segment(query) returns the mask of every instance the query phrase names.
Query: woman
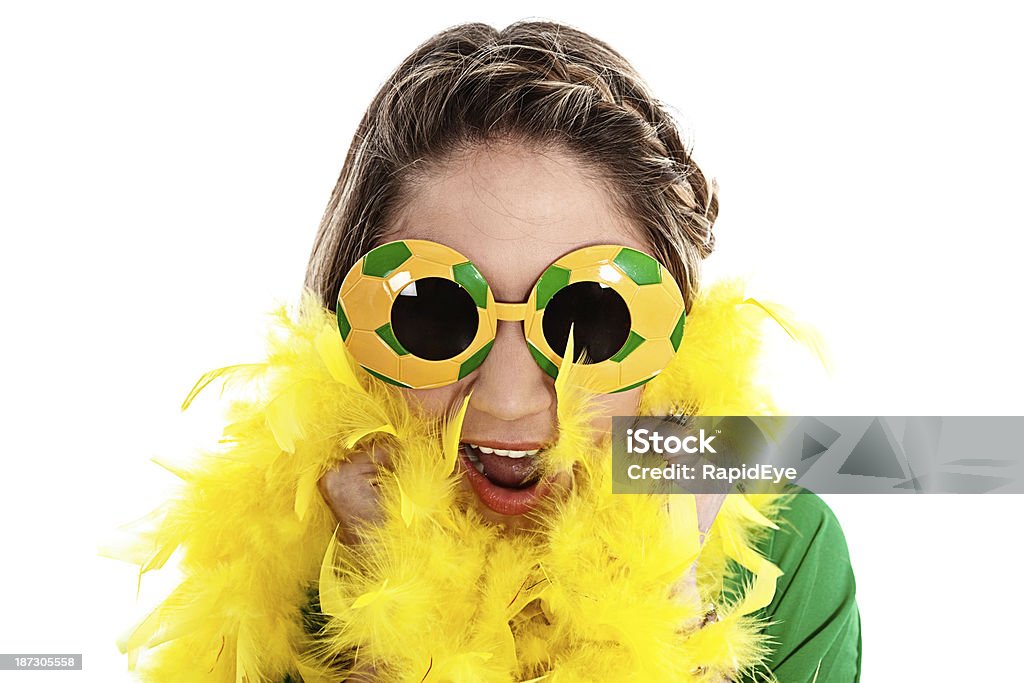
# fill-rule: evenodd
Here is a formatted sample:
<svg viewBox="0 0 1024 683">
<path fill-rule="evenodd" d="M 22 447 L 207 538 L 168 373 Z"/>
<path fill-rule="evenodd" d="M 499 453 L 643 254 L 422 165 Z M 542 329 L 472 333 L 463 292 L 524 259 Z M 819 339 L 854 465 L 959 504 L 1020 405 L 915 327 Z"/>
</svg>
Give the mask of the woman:
<svg viewBox="0 0 1024 683">
<path fill-rule="evenodd" d="M 753 330 L 712 313 L 717 299 L 700 288 L 699 265 L 713 250 L 716 191 L 687 153 L 674 123 L 624 59 L 602 42 L 567 26 L 529 21 L 498 31 L 481 23 L 458 26 L 432 37 L 403 62 L 373 100 L 358 128 L 314 245 L 306 284 L 321 312 L 338 313 L 334 332 L 292 326 L 290 340 L 271 354 L 284 388 L 254 413 L 246 403 L 227 433 L 241 455 L 183 476 L 196 494 L 166 516 L 142 562 L 144 571 L 161 565 L 179 544 L 192 548 L 182 563 L 189 577 L 163 613 L 151 615 L 122 647 L 128 651 L 178 638 L 148 673 L 154 679 L 330 680 L 331 673 L 354 680 L 517 680 L 554 675 L 553 680 L 723 680 L 774 676 L 781 681 L 850 681 L 859 679 L 860 633 L 852 573 L 841 530 L 825 504 L 809 492 L 759 507 L 742 496 L 670 496 L 652 507 L 640 496 L 605 496 L 601 451 L 613 415 L 746 412 L 765 407 L 750 383 Z M 665 595 L 616 591 L 650 571 Z M 306 585 L 303 645 L 295 631 L 294 596 Z M 352 359 L 383 382 L 355 378 L 341 351 L 338 329 Z M 574 400 L 571 377 L 593 382 L 587 399 Z M 323 530 L 336 537 L 347 548 L 335 556 L 333 540 L 321 565 Z M 703 347 L 701 379 L 682 379 Z M 426 425 L 443 422 L 443 450 Z M 311 483 L 323 494 L 323 507 L 309 502 Z M 308 350 L 318 367 L 294 368 Z M 253 548 L 266 548 L 265 562 L 253 561 Z M 628 572 L 616 563 L 635 550 Z M 727 613 L 701 602 L 713 595 Z M 343 456 L 324 447 L 341 439 Z M 636 333 L 641 319 L 657 333 Z M 449 458 L 455 467 L 429 474 Z"/>
<path fill-rule="evenodd" d="M 687 153 L 676 128 L 627 62 L 604 43 L 573 29 L 546 23 L 519 23 L 499 32 L 480 24 L 456 27 L 427 41 L 400 66 L 369 107 L 358 131 L 319 232 L 306 283 L 322 295 L 326 308 L 335 305 L 343 276 L 369 247 L 393 240 L 422 239 L 449 245 L 478 265 L 501 301 L 525 301 L 538 276 L 561 255 L 588 244 L 622 244 L 655 255 L 677 277 L 688 309 L 699 286 L 699 264 L 714 248 L 712 226 L 719 208 L 714 189 Z M 853 601 L 853 580 L 840 528 L 825 505 L 814 495 L 801 495 L 784 517 L 793 526 L 767 540 L 767 549 L 784 570 L 776 600 L 765 612 L 778 643 L 769 664 L 781 681 L 854 680 L 859 666 L 859 626 Z M 475 492 L 480 511 L 490 520 L 513 528 L 525 523 L 523 495 L 514 487 L 531 472 L 524 462 L 543 457 L 543 452 L 516 459 L 517 451 L 532 453 L 552 441 L 557 430 L 553 381 L 532 358 L 520 324 L 500 321 L 492 348 L 480 367 L 457 383 L 434 389 L 404 390 L 434 413 L 448 409 L 469 386 L 473 391 L 463 426 L 463 440 L 485 468 L 484 477 L 468 476 L 462 481 Z M 372 483 L 378 465 L 366 456 L 340 465 L 321 480 L 321 490 L 350 541 L 353 521 L 374 517 L 377 511 Z M 598 418 L 607 432 L 610 416 L 636 414 L 643 386 L 604 396 Z M 701 501 L 701 531 L 708 530 L 717 508 L 714 499 Z M 485 452 L 491 449 L 512 450 L 506 457 Z M 487 466 L 499 472 L 492 483 Z"/>
</svg>

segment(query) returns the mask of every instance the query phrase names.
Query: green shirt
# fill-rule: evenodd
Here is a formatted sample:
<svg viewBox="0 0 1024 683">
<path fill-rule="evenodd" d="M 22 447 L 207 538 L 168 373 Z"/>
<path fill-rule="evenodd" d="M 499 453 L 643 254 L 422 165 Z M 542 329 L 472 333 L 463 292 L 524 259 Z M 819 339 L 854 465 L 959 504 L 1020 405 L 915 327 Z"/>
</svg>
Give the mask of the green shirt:
<svg viewBox="0 0 1024 683">
<path fill-rule="evenodd" d="M 774 600 L 758 614 L 771 622 L 766 631 L 774 643 L 767 661 L 767 667 L 781 683 L 856 683 L 860 678 L 862 641 L 859 613 L 855 598 L 855 581 L 843 532 L 831 509 L 816 494 L 805 492 L 793 496 L 778 520 L 780 528 L 765 538 L 759 549 L 785 573 L 778 580 Z M 764 671 L 744 679 L 744 681 L 764 680 Z"/>
</svg>

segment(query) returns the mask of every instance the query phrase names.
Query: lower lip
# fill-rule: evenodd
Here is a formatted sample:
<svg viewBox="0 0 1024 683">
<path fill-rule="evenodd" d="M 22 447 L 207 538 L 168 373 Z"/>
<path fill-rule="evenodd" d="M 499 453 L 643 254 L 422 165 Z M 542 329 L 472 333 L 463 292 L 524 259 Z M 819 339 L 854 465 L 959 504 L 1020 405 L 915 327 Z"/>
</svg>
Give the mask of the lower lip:
<svg viewBox="0 0 1024 683">
<path fill-rule="evenodd" d="M 477 496 L 487 507 L 495 512 L 506 515 L 518 515 L 523 514 L 533 509 L 547 492 L 549 487 L 543 480 L 523 489 L 509 489 L 495 485 L 476 469 L 465 453 L 465 446 L 461 446 L 459 455 L 470 484 Z"/>
</svg>

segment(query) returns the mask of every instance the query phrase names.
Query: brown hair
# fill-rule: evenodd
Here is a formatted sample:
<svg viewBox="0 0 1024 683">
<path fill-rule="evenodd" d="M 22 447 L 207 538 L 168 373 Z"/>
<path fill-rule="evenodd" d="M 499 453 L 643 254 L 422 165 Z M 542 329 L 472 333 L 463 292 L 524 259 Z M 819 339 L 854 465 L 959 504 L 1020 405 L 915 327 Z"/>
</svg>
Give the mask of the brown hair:
<svg viewBox="0 0 1024 683">
<path fill-rule="evenodd" d="M 481 23 L 463 24 L 439 33 L 422 44 L 395 70 L 374 98 L 360 122 L 320 226 L 310 258 L 305 282 L 332 311 L 343 279 L 353 264 L 382 238 L 414 175 L 426 165 L 473 143 L 501 138 L 560 145 L 600 172 L 618 191 L 616 199 L 624 215 L 633 221 L 649 241 L 655 254 L 681 284 L 688 312 L 699 280 L 699 263 L 714 250 L 712 227 L 718 213 L 717 191 L 690 157 L 674 121 L 628 62 L 608 45 L 574 28 L 550 22 L 517 22 L 500 31 Z"/>
</svg>

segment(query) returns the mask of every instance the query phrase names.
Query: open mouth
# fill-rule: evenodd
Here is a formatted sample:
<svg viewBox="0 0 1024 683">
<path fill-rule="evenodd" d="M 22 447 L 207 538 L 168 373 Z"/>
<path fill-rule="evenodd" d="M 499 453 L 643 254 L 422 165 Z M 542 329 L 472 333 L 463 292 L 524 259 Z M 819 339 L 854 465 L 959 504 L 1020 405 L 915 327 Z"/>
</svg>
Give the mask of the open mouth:
<svg viewBox="0 0 1024 683">
<path fill-rule="evenodd" d="M 462 442 L 460 446 L 460 459 L 464 465 L 470 485 L 483 503 L 495 512 L 508 515 L 522 514 L 533 508 L 547 489 L 541 478 L 536 455 L 542 450 L 538 447 L 527 450 L 513 450 Z"/>
</svg>

